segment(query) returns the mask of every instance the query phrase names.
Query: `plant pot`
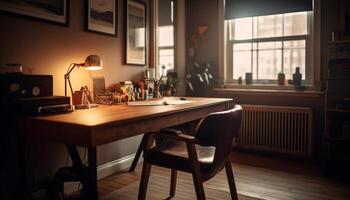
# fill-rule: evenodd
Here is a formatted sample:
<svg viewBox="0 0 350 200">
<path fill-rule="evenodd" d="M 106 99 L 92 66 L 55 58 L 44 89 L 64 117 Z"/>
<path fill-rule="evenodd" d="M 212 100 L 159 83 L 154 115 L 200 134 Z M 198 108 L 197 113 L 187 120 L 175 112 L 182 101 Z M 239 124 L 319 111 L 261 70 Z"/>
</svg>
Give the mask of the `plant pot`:
<svg viewBox="0 0 350 200">
<path fill-rule="evenodd" d="M 164 90 L 163 92 L 163 96 L 171 96 L 171 90 Z"/>
<path fill-rule="evenodd" d="M 278 85 L 285 85 L 285 74 L 281 73 L 279 73 L 278 76 Z"/>
</svg>

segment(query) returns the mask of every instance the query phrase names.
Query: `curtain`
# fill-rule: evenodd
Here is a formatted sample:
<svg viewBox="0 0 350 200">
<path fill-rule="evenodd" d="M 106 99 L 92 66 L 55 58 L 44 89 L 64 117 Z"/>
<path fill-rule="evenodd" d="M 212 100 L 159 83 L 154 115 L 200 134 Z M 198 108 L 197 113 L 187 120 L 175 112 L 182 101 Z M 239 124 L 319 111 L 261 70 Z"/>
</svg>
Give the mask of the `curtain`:
<svg viewBox="0 0 350 200">
<path fill-rule="evenodd" d="M 237 18 L 248 17 L 278 14 L 294 12 L 311 11 L 313 7 L 312 0 L 225 0 L 225 19 L 228 20 Z"/>
</svg>

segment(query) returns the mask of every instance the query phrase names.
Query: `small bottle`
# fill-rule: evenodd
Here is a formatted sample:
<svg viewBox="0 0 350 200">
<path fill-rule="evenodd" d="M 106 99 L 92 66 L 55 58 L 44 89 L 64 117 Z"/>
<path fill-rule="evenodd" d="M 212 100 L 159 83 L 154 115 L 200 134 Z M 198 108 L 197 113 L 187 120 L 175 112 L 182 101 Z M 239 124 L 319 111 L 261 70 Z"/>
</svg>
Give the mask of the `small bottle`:
<svg viewBox="0 0 350 200">
<path fill-rule="evenodd" d="M 296 67 L 296 71 L 293 75 L 293 84 L 297 86 L 300 86 L 301 85 L 302 75 L 300 72 L 300 67 Z"/>
</svg>

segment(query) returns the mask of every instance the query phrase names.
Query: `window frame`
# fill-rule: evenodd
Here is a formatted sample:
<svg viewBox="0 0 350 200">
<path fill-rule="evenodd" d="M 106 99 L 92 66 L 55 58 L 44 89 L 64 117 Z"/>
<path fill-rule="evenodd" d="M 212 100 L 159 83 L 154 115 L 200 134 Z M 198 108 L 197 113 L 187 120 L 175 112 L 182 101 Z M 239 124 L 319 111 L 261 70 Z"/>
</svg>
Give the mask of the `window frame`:
<svg viewBox="0 0 350 200">
<path fill-rule="evenodd" d="M 238 80 L 233 78 L 233 74 L 234 70 L 233 64 L 234 60 L 233 55 L 233 44 L 246 43 L 273 42 L 282 42 L 282 69 L 283 67 L 283 41 L 300 40 L 305 40 L 305 76 L 305 80 L 303 80 L 303 84 L 312 85 L 314 80 L 313 51 L 313 35 L 314 31 L 313 26 L 314 11 L 307 11 L 307 34 L 303 35 L 282 36 L 276 37 L 255 38 L 251 39 L 234 40 L 230 40 L 230 21 L 225 19 L 224 23 L 225 31 L 225 37 L 224 35 L 226 49 L 225 56 L 225 62 L 226 60 L 225 69 L 225 79 L 228 84 L 237 84 Z M 277 75 L 275 79 L 265 80 L 261 80 L 253 79 L 253 84 L 277 84 Z M 246 79 L 243 76 L 242 79 Z"/>
<path fill-rule="evenodd" d="M 158 4 L 159 0 L 156 0 L 156 5 L 157 3 L 156 9 L 157 13 L 156 28 L 156 42 L 155 49 L 156 47 L 155 56 L 155 78 L 158 79 L 160 78 L 159 72 L 160 74 L 162 70 L 160 65 L 159 67 L 159 52 L 162 50 L 173 50 L 174 52 L 174 70 L 178 69 L 177 68 L 177 40 L 177 12 L 178 4 L 177 0 L 172 0 L 173 2 L 173 38 L 174 36 L 173 46 L 164 46 L 160 47 L 159 44 L 159 28 L 158 19 L 159 15 L 158 8 Z M 166 74 L 162 77 L 166 78 Z"/>
</svg>

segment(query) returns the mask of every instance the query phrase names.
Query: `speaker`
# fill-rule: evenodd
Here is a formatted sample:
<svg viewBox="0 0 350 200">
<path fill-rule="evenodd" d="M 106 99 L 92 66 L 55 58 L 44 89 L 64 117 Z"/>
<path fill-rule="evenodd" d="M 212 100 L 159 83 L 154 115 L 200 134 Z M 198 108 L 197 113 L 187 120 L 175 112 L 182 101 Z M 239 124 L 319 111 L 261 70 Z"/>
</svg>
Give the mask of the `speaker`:
<svg viewBox="0 0 350 200">
<path fill-rule="evenodd" d="M 26 154 L 26 143 L 24 137 L 20 137 L 17 131 L 19 127 L 16 121 L 18 115 L 16 102 L 21 98 L 41 98 L 45 96 L 53 96 L 53 77 L 50 75 L 26 75 L 19 73 L 8 73 L 6 74 L 0 74 L 0 124 L 1 128 L 0 139 L 0 155 L 1 159 L 6 160 L 6 163 L 0 165 L 0 173 L 1 181 L 6 184 L 4 189 L 0 187 L 0 199 L 25 199 L 26 191 L 29 191 L 26 187 Z"/>
<path fill-rule="evenodd" d="M 53 77 L 50 75 L 27 75 L 16 73 L 10 73 L 6 74 L 0 74 L 0 95 L 2 99 L 10 100 L 13 99 L 29 97 L 33 97 L 52 96 L 53 94 Z"/>
</svg>

